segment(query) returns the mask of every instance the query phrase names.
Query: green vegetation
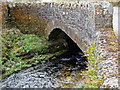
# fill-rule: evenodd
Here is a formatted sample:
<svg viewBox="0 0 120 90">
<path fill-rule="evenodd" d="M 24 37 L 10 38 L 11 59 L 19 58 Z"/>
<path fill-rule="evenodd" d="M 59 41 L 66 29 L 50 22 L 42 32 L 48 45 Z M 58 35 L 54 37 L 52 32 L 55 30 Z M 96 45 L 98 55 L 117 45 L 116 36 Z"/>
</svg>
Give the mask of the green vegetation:
<svg viewBox="0 0 120 90">
<path fill-rule="evenodd" d="M 11 30 L 5 29 L 3 30 L 2 39 L 0 40 L 2 44 L 2 58 L 0 60 L 0 66 L 2 70 L 3 78 L 4 78 L 9 75 L 15 72 L 17 72 L 24 68 L 24 69 L 31 66 L 36 65 L 40 63 L 42 63 L 51 58 L 55 58 L 56 56 L 60 55 L 67 50 L 62 49 L 64 48 L 64 46 L 61 42 L 64 42 L 61 40 L 57 42 L 59 43 L 47 41 L 45 38 L 46 37 L 38 37 L 37 35 L 27 34 L 22 34 L 18 29 L 14 28 L 15 29 L 9 29 Z"/>
<path fill-rule="evenodd" d="M 96 50 L 95 49 L 95 43 L 93 42 L 89 48 L 88 46 L 88 51 L 86 51 L 87 55 L 84 55 L 88 57 L 88 62 L 87 66 L 88 64 L 87 70 L 82 72 L 83 78 L 84 78 L 83 83 L 85 84 L 81 85 L 81 88 L 98 88 L 100 84 L 101 80 L 98 80 L 97 75 L 97 64 L 96 66 L 97 59 L 95 55 Z"/>
</svg>

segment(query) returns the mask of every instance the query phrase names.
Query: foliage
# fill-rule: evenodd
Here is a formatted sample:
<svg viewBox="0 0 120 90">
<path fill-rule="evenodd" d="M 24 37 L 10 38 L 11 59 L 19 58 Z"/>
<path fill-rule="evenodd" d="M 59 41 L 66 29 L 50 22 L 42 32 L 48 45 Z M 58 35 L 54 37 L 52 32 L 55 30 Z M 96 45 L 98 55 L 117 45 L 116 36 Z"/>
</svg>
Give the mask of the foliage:
<svg viewBox="0 0 120 90">
<path fill-rule="evenodd" d="M 82 74 L 84 78 L 83 83 L 85 84 L 81 85 L 81 88 L 98 88 L 100 84 L 100 81 L 102 80 L 98 80 L 97 77 L 97 64 L 96 66 L 97 59 L 95 55 L 96 50 L 95 49 L 95 43 L 94 42 L 91 44 L 92 45 L 88 47 L 88 51 L 85 52 L 88 54 L 84 55 L 88 57 L 88 62 L 87 66 L 88 64 L 87 71 L 83 71 Z"/>
<path fill-rule="evenodd" d="M 15 72 L 17 72 L 24 68 L 30 67 L 31 66 L 36 65 L 40 63 L 44 63 L 47 59 L 48 60 L 54 56 L 56 56 L 62 54 L 64 51 L 63 47 L 59 46 L 60 44 L 53 43 L 49 42 L 44 38 L 46 37 L 38 37 L 37 35 L 29 34 L 22 34 L 18 29 L 14 28 L 13 28 L 9 30 L 8 29 L 4 29 L 3 31 L 2 38 L 0 41 L 2 42 L 2 58 L 0 60 L 0 66 L 2 70 L 3 78 L 4 78 L 9 75 Z M 61 49 L 61 51 L 58 50 Z M 57 45 L 54 45 L 55 44 Z"/>
</svg>

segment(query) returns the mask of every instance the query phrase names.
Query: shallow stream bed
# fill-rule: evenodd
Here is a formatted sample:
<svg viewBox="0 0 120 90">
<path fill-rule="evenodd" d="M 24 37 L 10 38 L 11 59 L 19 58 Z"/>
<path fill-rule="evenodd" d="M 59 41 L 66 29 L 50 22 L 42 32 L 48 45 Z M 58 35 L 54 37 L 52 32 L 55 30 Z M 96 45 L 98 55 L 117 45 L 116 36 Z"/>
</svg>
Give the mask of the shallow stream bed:
<svg viewBox="0 0 120 90">
<path fill-rule="evenodd" d="M 82 54 L 80 52 L 73 54 L 68 56 L 68 57 L 55 60 L 49 60 L 49 61 L 38 65 L 21 71 L 17 73 L 15 73 L 11 75 L 7 78 L 3 80 L 0 84 L 0 87 L 3 88 L 76 88 L 80 87 L 82 79 L 81 72 L 83 70 L 85 70 L 85 64 L 84 62 L 85 58 L 81 58 L 79 54 Z"/>
</svg>

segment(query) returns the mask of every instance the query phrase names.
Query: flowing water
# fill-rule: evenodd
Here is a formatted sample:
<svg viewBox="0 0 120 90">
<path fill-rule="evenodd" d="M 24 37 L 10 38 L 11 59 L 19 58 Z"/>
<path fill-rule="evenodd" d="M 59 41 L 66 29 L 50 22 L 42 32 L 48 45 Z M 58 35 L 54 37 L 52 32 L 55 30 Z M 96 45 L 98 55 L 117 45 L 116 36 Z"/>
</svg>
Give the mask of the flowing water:
<svg viewBox="0 0 120 90">
<path fill-rule="evenodd" d="M 62 59 L 60 56 L 57 60 L 49 60 L 49 61 L 38 65 L 34 67 L 28 68 L 30 69 L 23 70 L 17 73 L 12 74 L 12 75 L 5 79 L 0 83 L 0 87 L 3 88 L 76 88 L 80 87 L 82 79 L 81 72 L 83 70 L 85 70 L 86 64 L 85 65 L 86 58 L 81 56 L 84 53 L 79 52 L 75 53 L 75 52 L 70 53 L 69 51 L 69 53 L 62 55 Z"/>
</svg>

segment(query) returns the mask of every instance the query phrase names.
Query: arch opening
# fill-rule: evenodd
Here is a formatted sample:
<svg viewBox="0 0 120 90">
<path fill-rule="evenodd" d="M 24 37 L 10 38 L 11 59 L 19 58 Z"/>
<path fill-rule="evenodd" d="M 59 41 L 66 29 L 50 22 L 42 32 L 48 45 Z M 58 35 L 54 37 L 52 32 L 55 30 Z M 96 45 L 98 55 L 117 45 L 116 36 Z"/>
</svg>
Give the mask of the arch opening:
<svg viewBox="0 0 120 90">
<path fill-rule="evenodd" d="M 50 41 L 57 41 L 61 40 L 65 41 L 64 44 L 65 45 L 68 50 L 69 48 L 69 51 L 75 51 L 75 52 L 79 51 L 83 52 L 82 51 L 77 45 L 65 32 L 58 28 L 54 28 L 56 29 L 52 29 L 54 30 L 50 33 L 49 38 Z"/>
<path fill-rule="evenodd" d="M 85 57 L 83 52 L 78 46 L 70 37 L 71 36 L 69 36 L 63 31 L 59 28 L 56 28 L 52 30 L 49 36 L 49 41 L 56 42 L 60 42 L 60 44 L 64 46 L 63 49 L 67 49 L 67 52 L 66 52 L 59 57 L 60 61 L 65 62 L 69 63 L 67 64 L 72 64 L 74 67 L 74 65 L 83 66 L 81 67 L 86 66 L 84 67 L 88 66 L 86 64 L 87 60 L 88 62 L 87 57 Z"/>
</svg>

